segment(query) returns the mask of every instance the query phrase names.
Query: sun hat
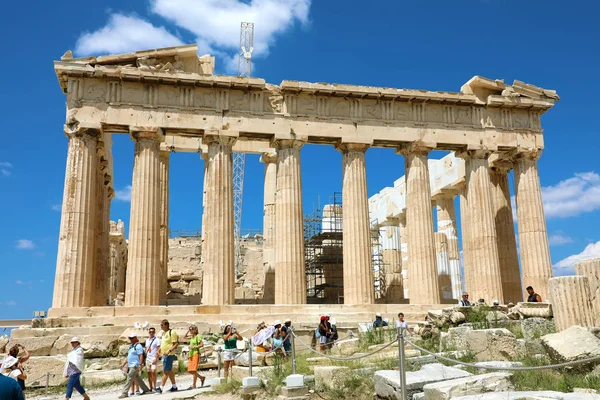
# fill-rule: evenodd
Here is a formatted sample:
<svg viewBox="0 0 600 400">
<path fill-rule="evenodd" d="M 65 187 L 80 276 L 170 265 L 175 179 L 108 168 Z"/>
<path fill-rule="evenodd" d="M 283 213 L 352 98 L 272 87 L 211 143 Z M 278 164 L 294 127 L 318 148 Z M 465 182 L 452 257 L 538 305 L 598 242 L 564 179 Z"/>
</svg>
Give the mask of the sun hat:
<svg viewBox="0 0 600 400">
<path fill-rule="evenodd" d="M 137 336 L 137 334 L 135 333 L 130 333 L 128 336 L 129 339 L 134 338 L 138 337 Z"/>
<path fill-rule="evenodd" d="M 80 342 L 79 338 L 76 336 L 74 336 L 71 340 L 70 342 L 72 343 L 76 342 Z"/>
<path fill-rule="evenodd" d="M 281 321 L 279 320 L 275 320 L 273 324 L 273 326 L 280 325 L 281 325 Z"/>
<path fill-rule="evenodd" d="M 287 318 L 289 319 L 285 319 L 284 322 L 285 323 L 291 322 L 290 323 L 292 322 L 291 319 Z"/>
<path fill-rule="evenodd" d="M 18 363 L 18 359 L 16 358 L 11 358 L 5 363 L 4 367 L 5 369 L 9 369 L 16 365 Z"/>
<path fill-rule="evenodd" d="M 381 313 L 376 313 L 376 317 L 381 317 Z"/>
</svg>

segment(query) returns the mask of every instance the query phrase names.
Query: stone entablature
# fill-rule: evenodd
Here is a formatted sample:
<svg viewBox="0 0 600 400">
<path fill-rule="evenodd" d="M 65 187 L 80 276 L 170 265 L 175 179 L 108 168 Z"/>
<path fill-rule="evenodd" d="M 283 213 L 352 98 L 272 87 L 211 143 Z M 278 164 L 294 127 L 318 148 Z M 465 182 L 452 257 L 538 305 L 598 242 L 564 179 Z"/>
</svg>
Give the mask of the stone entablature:
<svg viewBox="0 0 600 400">
<path fill-rule="evenodd" d="M 211 68 L 202 67 L 208 62 L 206 56 L 197 58 L 195 45 L 105 57 L 67 58 L 55 62 L 55 69 L 63 91 L 68 94 L 67 126 L 99 124 L 107 131 L 129 133 L 131 126 L 160 126 L 167 134 L 201 136 L 205 130 L 229 130 L 240 133 L 240 137 L 266 140 L 306 136 L 309 143 L 357 142 L 368 142 L 376 146 L 395 147 L 403 143 L 418 141 L 430 144 L 440 149 L 479 148 L 508 150 L 516 148 L 543 149 L 542 131 L 539 117 L 559 99 L 555 92 L 515 81 L 513 85 L 476 76 L 465 84 L 459 93 L 383 88 L 348 85 L 283 81 L 279 86 L 268 84 L 262 79 L 211 75 Z M 142 63 L 152 57 L 159 66 L 171 62 L 170 68 L 146 68 Z M 173 67 L 172 59 L 177 53 L 181 69 Z"/>
</svg>

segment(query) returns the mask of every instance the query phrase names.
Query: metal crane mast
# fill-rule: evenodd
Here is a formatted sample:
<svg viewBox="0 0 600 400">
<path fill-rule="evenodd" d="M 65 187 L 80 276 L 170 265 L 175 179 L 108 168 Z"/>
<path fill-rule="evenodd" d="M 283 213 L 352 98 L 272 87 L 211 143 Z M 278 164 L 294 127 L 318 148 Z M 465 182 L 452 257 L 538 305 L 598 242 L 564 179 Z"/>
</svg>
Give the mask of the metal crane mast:
<svg viewBox="0 0 600 400">
<path fill-rule="evenodd" d="M 241 228 L 244 178 L 245 162 L 245 153 L 236 153 L 233 153 L 233 184 L 234 206 L 234 256 L 236 280 L 242 267 L 241 240 Z M 254 23 L 246 22 L 242 22 L 240 32 L 240 51 L 238 55 L 238 76 L 243 77 L 247 77 L 251 76 L 254 28 Z"/>
</svg>

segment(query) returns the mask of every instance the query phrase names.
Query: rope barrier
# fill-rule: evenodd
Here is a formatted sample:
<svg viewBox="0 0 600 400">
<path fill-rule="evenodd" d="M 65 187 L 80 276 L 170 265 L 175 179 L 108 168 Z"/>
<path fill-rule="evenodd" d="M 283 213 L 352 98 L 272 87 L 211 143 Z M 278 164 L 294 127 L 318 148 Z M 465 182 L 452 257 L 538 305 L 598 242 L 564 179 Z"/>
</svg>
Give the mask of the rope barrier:
<svg viewBox="0 0 600 400">
<path fill-rule="evenodd" d="M 340 357 L 336 357 L 327 355 L 328 354 L 321 353 L 313 349 L 305 343 L 293 332 L 292 333 L 295 338 L 309 350 L 323 357 L 338 361 L 345 361 L 356 360 L 368 357 L 377 353 L 389 347 L 398 341 L 396 339 L 391 342 L 386 344 L 382 347 L 372 352 L 363 355 L 344 358 Z"/>
<path fill-rule="evenodd" d="M 413 346 L 417 349 L 438 359 L 444 360 L 449 362 L 479 369 L 506 371 L 527 371 L 559 368 L 596 361 L 600 361 L 600 356 L 557 364 L 543 366 L 517 367 L 483 366 L 465 362 L 440 355 L 425 349 L 417 345 L 405 337 L 404 340 Z"/>
</svg>

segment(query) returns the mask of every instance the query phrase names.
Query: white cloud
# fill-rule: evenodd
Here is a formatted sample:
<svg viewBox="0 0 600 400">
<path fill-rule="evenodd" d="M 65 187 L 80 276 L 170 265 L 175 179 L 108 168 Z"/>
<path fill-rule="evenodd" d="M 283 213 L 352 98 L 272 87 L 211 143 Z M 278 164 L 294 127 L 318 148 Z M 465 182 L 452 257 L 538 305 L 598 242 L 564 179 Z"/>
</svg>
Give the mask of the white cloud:
<svg viewBox="0 0 600 400">
<path fill-rule="evenodd" d="M 545 214 L 547 218 L 565 218 L 600 209 L 600 175 L 594 172 L 586 172 L 584 173 L 575 173 L 574 177 L 564 180 L 553 186 L 542 187 L 542 192 Z"/>
<path fill-rule="evenodd" d="M 309 25 L 309 11 L 312 0 L 149 0 L 151 11 L 193 35 L 198 45 L 200 54 L 210 53 L 218 57 L 218 62 L 230 73 L 237 71 L 237 54 L 239 50 L 240 22 L 251 22 L 255 23 L 253 56 L 261 58 L 268 56 L 270 49 L 275 42 L 276 36 L 286 31 L 298 22 L 305 26 Z M 106 26 L 92 33 L 84 33 L 77 42 L 76 53 L 82 55 L 105 53 L 117 53 L 178 45 L 182 44 L 181 40 L 163 27 L 157 27 L 137 16 L 127 16 L 116 12 L 110 18 Z"/>
<path fill-rule="evenodd" d="M 54 211 L 61 212 L 62 210 L 62 205 L 60 204 L 53 204 L 51 207 L 52 210 Z"/>
<path fill-rule="evenodd" d="M 184 44 L 181 40 L 169 32 L 163 27 L 157 27 L 146 21 L 136 16 L 129 16 L 119 13 L 111 15 L 107 25 L 100 29 L 94 32 L 88 32 L 81 35 L 77 42 L 75 52 L 80 55 L 115 53 L 125 53 L 131 51 L 150 49 L 155 48 L 175 46 Z"/>
<path fill-rule="evenodd" d="M 130 202 L 131 200 L 131 194 L 132 186 L 128 185 L 123 188 L 124 189 L 116 190 L 115 195 L 115 199 L 121 201 Z"/>
<path fill-rule="evenodd" d="M 552 246 L 559 246 L 573 242 L 573 239 L 568 236 L 562 232 L 558 231 L 553 234 L 550 235 L 548 239 L 549 241 L 549 245 Z"/>
<path fill-rule="evenodd" d="M 17 249 L 30 250 L 35 248 L 35 244 L 30 240 L 25 239 L 21 239 L 16 241 L 16 247 Z"/>
<path fill-rule="evenodd" d="M 569 256 L 558 262 L 553 266 L 554 271 L 556 275 L 564 275 L 573 273 L 575 264 L 583 260 L 600 257 L 600 241 L 587 245 L 584 250 L 580 253 Z"/>
<path fill-rule="evenodd" d="M 12 164 L 9 162 L 0 162 L 0 174 L 3 176 L 10 176 L 12 172 Z"/>
<path fill-rule="evenodd" d="M 0 302 L 0 306 L 15 306 L 18 304 L 15 301 L 11 300 L 4 302 Z"/>
</svg>

